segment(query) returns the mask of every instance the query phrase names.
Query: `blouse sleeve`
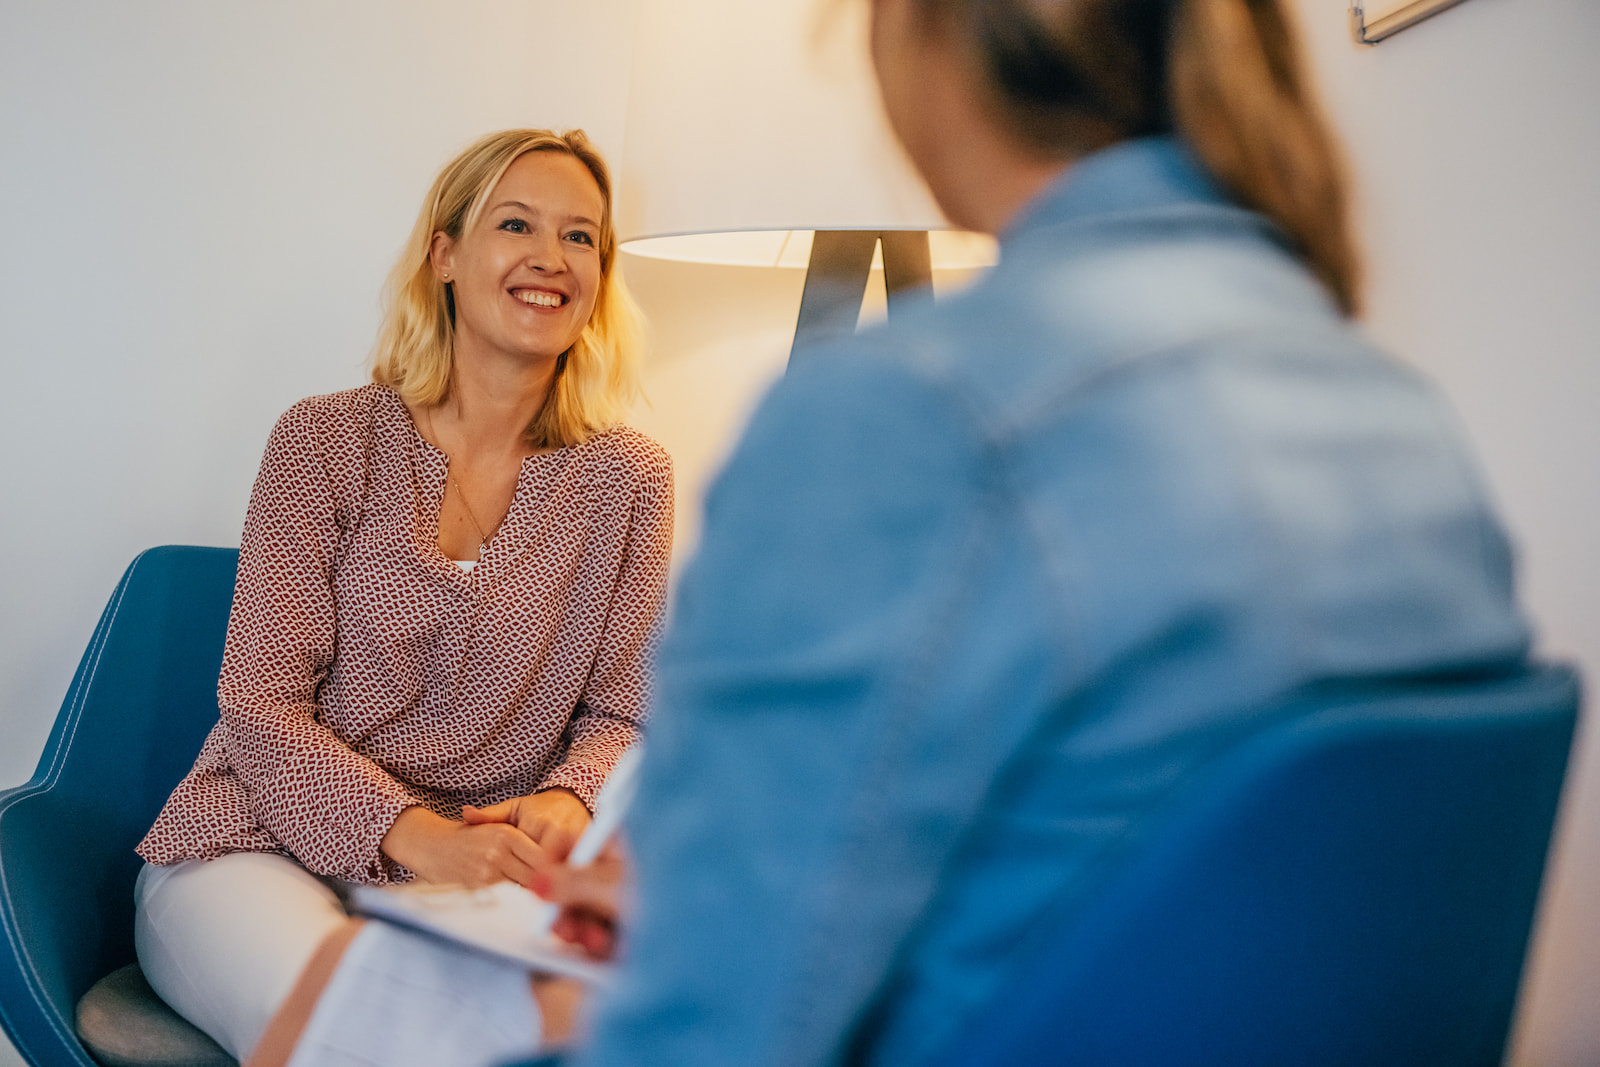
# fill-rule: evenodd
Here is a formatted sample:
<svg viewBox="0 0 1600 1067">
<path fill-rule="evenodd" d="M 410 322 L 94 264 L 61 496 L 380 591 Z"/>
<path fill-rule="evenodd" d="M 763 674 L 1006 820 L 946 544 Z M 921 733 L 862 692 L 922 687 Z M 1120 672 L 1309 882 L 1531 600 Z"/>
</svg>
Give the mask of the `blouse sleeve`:
<svg viewBox="0 0 1600 1067">
<path fill-rule="evenodd" d="M 651 661 L 658 639 L 671 553 L 674 516 L 674 489 L 670 457 L 658 449 L 643 473 L 630 524 L 629 536 L 596 658 L 583 694 L 568 726 L 568 744 L 564 760 L 547 775 L 538 789 L 564 787 L 575 793 L 592 812 L 596 795 L 623 752 L 637 740 L 648 711 Z"/>
<path fill-rule="evenodd" d="M 219 682 L 220 730 L 230 763 L 244 784 L 253 816 L 312 872 L 357 881 L 386 881 L 407 876 L 404 869 L 380 853 L 379 842 L 403 809 L 422 802 L 376 763 L 358 753 L 319 722 L 318 691 L 333 661 L 335 624 L 333 569 L 343 520 L 325 449 L 325 417 L 304 403 L 288 411 L 273 429 L 252 494 L 242 540 L 237 583 Z"/>
</svg>

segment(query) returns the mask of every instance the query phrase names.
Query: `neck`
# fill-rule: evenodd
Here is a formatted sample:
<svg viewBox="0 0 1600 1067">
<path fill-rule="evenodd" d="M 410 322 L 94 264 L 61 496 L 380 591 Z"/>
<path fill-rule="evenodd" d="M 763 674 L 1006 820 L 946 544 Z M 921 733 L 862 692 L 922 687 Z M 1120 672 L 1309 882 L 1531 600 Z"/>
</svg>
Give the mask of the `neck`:
<svg viewBox="0 0 1600 1067">
<path fill-rule="evenodd" d="M 997 236 L 1007 228 L 1020 212 L 1070 167 L 1071 159 L 1045 157 L 1012 135 L 1006 123 L 996 119 L 995 106 L 986 95 L 979 76 L 969 70 L 967 77 L 928 79 L 937 112 L 936 125 L 926 139 L 925 174 L 942 210 L 959 226 Z M 971 60 L 963 49 L 957 53 L 970 65 Z M 944 61 L 953 64 L 958 61 L 952 54 Z"/>
<path fill-rule="evenodd" d="M 885 106 L 898 138 L 929 187 L 944 214 L 958 227 L 999 235 L 1027 205 L 1069 168 L 1071 159 L 1046 156 L 1023 141 L 1001 117 L 982 64 L 969 40 L 946 27 L 941 20 L 918 16 L 912 0 L 877 0 L 874 6 L 874 49 Z"/>
<path fill-rule="evenodd" d="M 961 141 L 951 137 L 948 150 L 936 164 L 941 172 L 936 179 L 930 174 L 930 184 L 936 183 L 938 203 L 950 219 L 965 228 L 994 235 L 1004 232 L 1028 204 L 1038 197 L 1070 167 L 1069 161 L 1043 161 L 1019 151 L 1015 145 L 996 136 L 990 127 L 976 129 L 971 137 Z"/>
<path fill-rule="evenodd" d="M 470 456 L 525 455 L 533 451 L 526 443 L 526 431 L 542 408 L 553 385 L 558 356 L 531 363 L 483 358 L 466 346 L 457 349 L 450 394 L 429 412 L 432 425 L 454 447 L 445 449 L 453 454 L 463 452 Z"/>
</svg>

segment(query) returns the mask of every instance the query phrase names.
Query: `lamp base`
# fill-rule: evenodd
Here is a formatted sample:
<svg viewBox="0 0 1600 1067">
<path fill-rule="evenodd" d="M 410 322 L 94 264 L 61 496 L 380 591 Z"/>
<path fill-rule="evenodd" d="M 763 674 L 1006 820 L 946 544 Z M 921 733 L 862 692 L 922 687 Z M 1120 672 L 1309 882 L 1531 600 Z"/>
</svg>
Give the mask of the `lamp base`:
<svg viewBox="0 0 1600 1067">
<path fill-rule="evenodd" d="M 859 316 L 877 247 L 881 241 L 889 312 L 891 318 L 912 292 L 933 283 L 928 231 L 818 230 L 814 235 L 791 357 L 806 345 L 828 336 L 852 331 Z"/>
</svg>

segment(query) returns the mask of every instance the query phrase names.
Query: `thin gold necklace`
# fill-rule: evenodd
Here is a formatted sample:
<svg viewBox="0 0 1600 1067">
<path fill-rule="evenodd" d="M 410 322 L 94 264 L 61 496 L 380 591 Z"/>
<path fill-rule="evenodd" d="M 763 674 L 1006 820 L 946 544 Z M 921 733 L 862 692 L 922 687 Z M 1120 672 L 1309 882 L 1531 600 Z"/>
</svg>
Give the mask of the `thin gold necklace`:
<svg viewBox="0 0 1600 1067">
<path fill-rule="evenodd" d="M 447 480 L 455 487 L 462 505 L 480 538 L 479 542 L 480 558 L 486 549 L 486 544 L 489 537 L 484 532 L 483 528 L 476 518 L 458 481 L 447 471 Z"/>
<path fill-rule="evenodd" d="M 460 501 L 479 537 L 480 560 L 485 549 L 488 539 L 481 524 L 477 520 L 464 491 L 449 469 L 449 465 L 454 462 L 447 452 L 447 483 L 455 487 Z M 437 440 L 437 435 L 432 422 L 431 412 L 425 409 L 424 413 L 428 424 L 429 436 Z"/>
</svg>

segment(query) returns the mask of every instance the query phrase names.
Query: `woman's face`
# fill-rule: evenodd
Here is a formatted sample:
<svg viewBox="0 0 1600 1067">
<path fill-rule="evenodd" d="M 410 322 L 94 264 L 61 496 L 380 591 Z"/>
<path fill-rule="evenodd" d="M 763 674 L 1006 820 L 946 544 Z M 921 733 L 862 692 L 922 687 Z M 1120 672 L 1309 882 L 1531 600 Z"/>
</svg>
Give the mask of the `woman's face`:
<svg viewBox="0 0 1600 1067">
<path fill-rule="evenodd" d="M 573 345 L 590 319 L 602 283 L 599 244 L 604 202 L 597 182 L 584 164 L 574 156 L 552 151 L 532 151 L 516 159 L 494 187 L 478 220 L 458 241 L 436 233 L 432 257 L 435 271 L 453 285 L 457 350 L 507 355 L 523 359 L 554 359 Z"/>
</svg>

